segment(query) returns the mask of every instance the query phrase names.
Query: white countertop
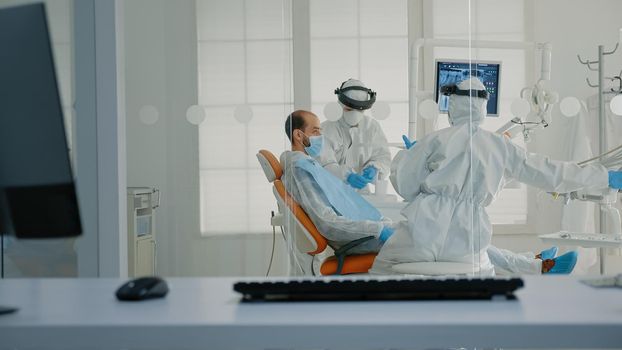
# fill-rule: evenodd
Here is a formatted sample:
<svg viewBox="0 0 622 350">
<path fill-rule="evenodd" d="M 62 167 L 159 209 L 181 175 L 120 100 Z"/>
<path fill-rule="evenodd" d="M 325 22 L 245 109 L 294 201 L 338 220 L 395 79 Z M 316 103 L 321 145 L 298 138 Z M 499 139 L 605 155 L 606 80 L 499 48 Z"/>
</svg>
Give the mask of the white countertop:
<svg viewBox="0 0 622 350">
<path fill-rule="evenodd" d="M 418 348 L 445 347 L 600 348 L 622 348 L 622 289 L 594 289 L 580 283 L 570 276 L 529 276 L 524 278 L 526 287 L 517 292 L 518 300 L 462 301 L 239 303 L 240 296 L 232 290 L 232 284 L 239 278 L 168 278 L 170 293 L 166 298 L 135 303 L 117 301 L 113 293 L 123 281 L 118 279 L 20 279 L 0 280 L 0 305 L 20 307 L 19 313 L 0 316 L 0 349 L 13 347 L 82 348 L 104 343 L 107 347 L 252 349 L 257 348 Z"/>
</svg>

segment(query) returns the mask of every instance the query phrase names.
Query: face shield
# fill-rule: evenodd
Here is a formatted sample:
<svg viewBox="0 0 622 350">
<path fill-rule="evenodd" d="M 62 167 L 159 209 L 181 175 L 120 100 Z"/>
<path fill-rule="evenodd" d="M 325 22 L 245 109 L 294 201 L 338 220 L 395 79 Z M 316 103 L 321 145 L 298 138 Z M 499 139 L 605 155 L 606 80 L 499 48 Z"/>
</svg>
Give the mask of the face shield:
<svg viewBox="0 0 622 350">
<path fill-rule="evenodd" d="M 346 107 L 355 110 L 366 110 L 372 107 L 376 100 L 376 93 L 362 84 L 357 85 L 350 82 L 358 82 L 355 80 L 351 79 L 341 84 L 340 88 L 335 89 L 334 93 L 338 96 L 338 99 L 341 104 Z"/>
<path fill-rule="evenodd" d="M 357 126 L 363 117 L 363 111 L 371 108 L 375 102 L 377 93 L 369 89 L 360 81 L 353 79 L 349 79 L 341 84 L 339 88 L 335 89 L 335 93 L 338 97 L 339 102 L 345 109 L 343 113 L 343 118 L 346 123 L 351 126 Z"/>
</svg>

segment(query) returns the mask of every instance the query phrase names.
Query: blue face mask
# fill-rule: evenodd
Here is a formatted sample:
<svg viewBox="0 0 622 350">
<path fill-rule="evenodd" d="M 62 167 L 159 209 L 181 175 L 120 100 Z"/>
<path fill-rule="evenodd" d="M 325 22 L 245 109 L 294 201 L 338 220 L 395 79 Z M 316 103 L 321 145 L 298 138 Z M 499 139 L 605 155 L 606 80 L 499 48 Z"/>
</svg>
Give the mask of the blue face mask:
<svg viewBox="0 0 622 350">
<path fill-rule="evenodd" d="M 324 136 L 320 135 L 318 136 L 314 136 L 308 137 L 309 142 L 309 146 L 305 146 L 305 150 L 309 156 L 314 157 L 314 158 L 319 156 L 321 152 L 323 145 L 323 137 Z"/>
</svg>

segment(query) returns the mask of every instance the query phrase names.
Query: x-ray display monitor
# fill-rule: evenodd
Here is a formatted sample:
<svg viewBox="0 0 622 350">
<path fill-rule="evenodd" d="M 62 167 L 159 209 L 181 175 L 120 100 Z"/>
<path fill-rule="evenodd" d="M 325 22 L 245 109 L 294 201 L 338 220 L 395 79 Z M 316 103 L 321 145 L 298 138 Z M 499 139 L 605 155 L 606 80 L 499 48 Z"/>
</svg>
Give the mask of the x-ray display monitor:
<svg viewBox="0 0 622 350">
<path fill-rule="evenodd" d="M 488 116 L 498 116 L 498 105 L 499 83 L 501 63 L 499 62 L 468 61 L 446 60 L 438 60 L 436 63 L 436 71 L 435 98 L 438 104 L 441 113 L 447 113 L 448 107 L 448 97 L 439 93 L 442 86 L 450 84 L 456 84 L 472 76 L 480 79 L 490 95 L 487 106 L 487 112 Z"/>
</svg>

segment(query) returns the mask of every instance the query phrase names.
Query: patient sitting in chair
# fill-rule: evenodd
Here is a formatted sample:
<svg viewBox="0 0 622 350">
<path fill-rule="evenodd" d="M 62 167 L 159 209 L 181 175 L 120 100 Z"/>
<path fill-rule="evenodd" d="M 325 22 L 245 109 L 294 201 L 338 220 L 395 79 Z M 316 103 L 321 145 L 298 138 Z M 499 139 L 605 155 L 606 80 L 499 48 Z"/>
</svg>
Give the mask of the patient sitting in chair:
<svg viewBox="0 0 622 350">
<path fill-rule="evenodd" d="M 299 110 L 288 116 L 285 126 L 286 134 L 291 141 L 292 151 L 285 151 L 280 158 L 284 173 L 281 179 L 287 191 L 302 207 L 333 249 L 338 249 L 349 242 L 371 236 L 372 238 L 351 249 L 349 253 L 358 254 L 378 252 L 382 245 L 394 230 L 390 220 L 382 217 L 378 210 L 366 201 L 349 186 L 325 170 L 314 158 L 318 156 L 321 151 L 323 142 L 319 119 L 311 112 Z"/>
<path fill-rule="evenodd" d="M 385 217 L 350 186 L 327 171 L 315 160 L 322 150 L 323 141 L 319 118 L 310 111 L 298 110 L 289 115 L 285 123 L 285 131 L 291 143 L 291 151 L 285 151 L 280 158 L 284 173 L 281 179 L 287 191 L 309 216 L 315 225 L 328 241 L 330 246 L 336 250 L 353 241 L 359 240 L 355 246 L 348 250 L 348 254 L 359 254 L 379 252 L 388 240 L 392 239 L 391 244 L 384 249 L 395 249 L 398 256 L 408 256 L 404 252 L 413 248 L 407 221 L 393 222 Z M 554 265 L 553 258 L 556 252 L 554 248 L 547 250 L 536 256 L 532 254 L 517 254 L 491 246 L 487 249 L 493 265 L 510 273 L 520 273 L 535 274 L 548 272 Z M 376 259 L 370 273 L 381 274 L 393 274 L 392 265 Z"/>
</svg>

